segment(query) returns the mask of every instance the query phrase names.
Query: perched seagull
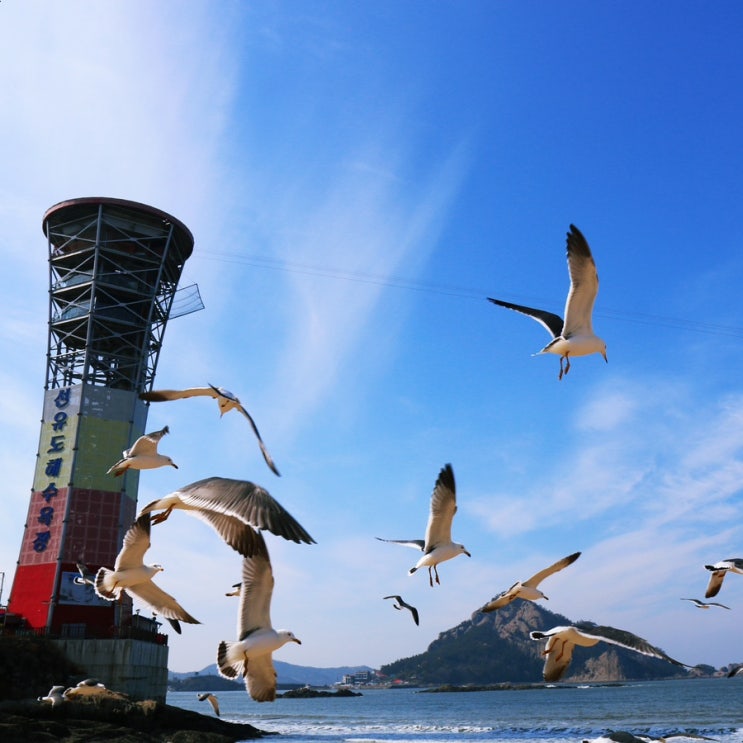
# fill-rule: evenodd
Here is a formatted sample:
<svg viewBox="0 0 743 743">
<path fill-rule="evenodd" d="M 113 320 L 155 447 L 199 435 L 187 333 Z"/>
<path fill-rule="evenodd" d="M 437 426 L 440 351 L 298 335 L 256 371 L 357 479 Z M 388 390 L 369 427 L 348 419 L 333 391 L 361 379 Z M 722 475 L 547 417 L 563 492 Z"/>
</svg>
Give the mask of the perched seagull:
<svg viewBox="0 0 743 743">
<path fill-rule="evenodd" d="M 221 641 L 218 647 L 217 658 L 218 673 L 227 678 L 244 677 L 246 688 L 250 696 L 257 702 L 274 701 L 276 694 L 276 673 L 272 660 L 272 653 L 288 642 L 302 643 L 292 632 L 282 629 L 277 631 L 271 626 L 270 609 L 274 580 L 269 556 L 262 534 L 258 533 L 254 555 L 243 559 L 241 591 L 237 625 L 238 641 L 234 642 Z"/>
<path fill-rule="evenodd" d="M 295 542 L 315 543 L 313 539 L 295 519 L 263 488 L 248 481 L 211 477 L 190 484 L 145 506 L 140 512 L 141 516 L 164 508 L 162 512 L 153 516 L 152 523 L 156 524 L 166 520 L 173 509 L 181 509 L 207 522 L 216 530 L 226 543 L 245 557 L 252 556 L 256 542 L 256 529 L 266 529 L 276 535 Z"/>
<path fill-rule="evenodd" d="M 167 424 L 162 430 L 143 435 L 137 439 L 131 448 L 123 451 L 123 458 L 113 465 L 106 473 L 121 477 L 127 469 L 151 469 L 168 465 L 178 469 L 177 465 L 167 456 L 159 454 L 157 450 L 159 440 L 169 432 Z"/>
<path fill-rule="evenodd" d="M 144 565 L 143 558 L 150 545 L 150 515 L 147 513 L 139 516 L 126 533 L 121 550 L 116 559 L 114 571 L 101 567 L 96 574 L 94 587 L 97 595 L 111 601 L 118 599 L 123 590 L 146 603 L 168 620 L 176 632 L 181 633 L 179 620 L 196 624 L 200 623 L 181 607 L 175 599 L 157 586 L 151 579 L 164 568 L 159 564 Z"/>
<path fill-rule="evenodd" d="M 535 601 L 548 598 L 538 589 L 538 585 L 547 577 L 561 570 L 576 561 L 582 552 L 576 552 L 556 562 L 549 567 L 537 573 L 527 580 L 514 583 L 510 588 L 502 592 L 481 608 L 481 612 L 491 612 L 509 604 L 516 599 Z"/>
<path fill-rule="evenodd" d="M 46 696 L 41 696 L 37 697 L 37 701 L 50 704 L 53 706 L 57 706 L 66 701 L 64 694 L 65 687 L 61 685 L 56 685 L 51 687 Z"/>
<path fill-rule="evenodd" d="M 717 606 L 726 609 L 730 609 L 730 607 L 717 602 L 704 602 L 694 598 L 683 598 L 680 600 L 692 601 L 699 609 L 708 609 L 713 606 Z"/>
<path fill-rule="evenodd" d="M 95 583 L 95 577 L 84 563 L 78 562 L 75 564 L 80 575 L 73 578 L 73 583 L 77 585 L 89 585 L 94 587 Z"/>
<path fill-rule="evenodd" d="M 198 701 L 209 701 L 216 715 L 219 717 L 220 713 L 218 701 L 217 697 L 213 694 L 208 692 L 206 693 L 198 693 Z"/>
<path fill-rule="evenodd" d="M 64 693 L 65 699 L 80 697 L 93 696 L 107 693 L 108 691 L 105 686 L 97 678 L 89 678 L 79 682 L 75 687 L 67 688 Z"/>
<path fill-rule="evenodd" d="M 220 412 L 220 417 L 231 410 L 236 409 L 245 416 L 250 424 L 257 439 L 264 459 L 269 468 L 278 476 L 281 476 L 261 437 L 257 427 L 253 419 L 234 394 L 224 388 L 215 386 L 209 383 L 207 387 L 198 387 L 181 390 L 156 390 L 139 394 L 140 399 L 150 402 L 159 402 L 199 396 L 207 396 L 217 399 Z"/>
<path fill-rule="evenodd" d="M 395 609 L 400 610 L 403 608 L 408 609 L 411 613 L 414 621 L 416 625 L 419 625 L 419 614 L 417 609 L 413 606 L 407 603 L 398 595 L 392 595 L 383 597 L 385 599 L 395 599 L 396 603 L 393 605 Z"/>
<path fill-rule="evenodd" d="M 730 558 L 718 562 L 712 565 L 705 565 L 706 570 L 712 571 L 705 594 L 705 598 L 710 598 L 717 595 L 722 585 L 725 575 L 729 572 L 743 574 L 743 558 Z"/>
<path fill-rule="evenodd" d="M 558 626 L 544 632 L 531 630 L 530 637 L 535 640 L 548 639 L 543 654 L 546 658 L 542 676 L 546 682 L 555 682 L 560 680 L 569 666 L 575 646 L 592 647 L 601 641 L 616 645 L 649 656 L 661 659 L 680 666 L 687 665 L 673 659 L 660 649 L 651 645 L 645 640 L 629 632 L 611 627 L 594 625 L 590 623 L 580 623 L 573 626 Z"/>
<path fill-rule="evenodd" d="M 436 565 L 463 553 L 470 558 L 470 554 L 463 545 L 451 541 L 451 528 L 454 515 L 457 509 L 454 477 L 451 465 L 447 463 L 440 472 L 431 497 L 429 517 L 426 530 L 425 540 L 399 540 L 376 538 L 382 541 L 399 544 L 421 550 L 425 553 L 409 571 L 411 575 L 422 567 L 428 567 L 429 583 L 433 587 L 432 570 L 434 571 L 436 583 L 440 583 Z"/>
<path fill-rule="evenodd" d="M 554 313 L 510 303 L 488 297 L 489 301 L 499 305 L 532 317 L 549 331 L 554 338 L 537 354 L 552 353 L 560 357 L 560 367 L 559 380 L 570 370 L 570 357 L 600 353 L 607 362 L 606 343 L 594 333 L 592 327 L 592 312 L 598 290 L 599 282 L 595 264 L 587 242 L 579 230 L 572 223 L 567 234 L 567 260 L 571 284 L 564 309 L 565 319 Z M 563 359 L 566 363 L 563 371 Z"/>
<path fill-rule="evenodd" d="M 241 583 L 237 583 L 232 586 L 233 590 L 230 592 L 225 593 L 225 596 L 231 597 L 234 596 L 236 597 L 240 595 L 241 589 Z"/>
</svg>

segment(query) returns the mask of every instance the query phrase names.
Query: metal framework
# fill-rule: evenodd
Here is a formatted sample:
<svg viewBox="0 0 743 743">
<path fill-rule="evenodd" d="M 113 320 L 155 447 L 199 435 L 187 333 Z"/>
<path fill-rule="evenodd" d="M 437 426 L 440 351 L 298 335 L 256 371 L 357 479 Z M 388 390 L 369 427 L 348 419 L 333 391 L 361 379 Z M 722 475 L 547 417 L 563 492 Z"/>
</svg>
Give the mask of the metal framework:
<svg viewBox="0 0 743 743">
<path fill-rule="evenodd" d="M 126 390 L 144 390 L 152 387 L 168 318 L 203 309 L 197 286 L 177 288 L 185 260 L 192 254 L 194 240 L 191 233 L 183 223 L 162 211 L 140 203 L 110 198 L 83 198 L 62 202 L 52 207 L 44 214 L 43 225 L 49 246 L 50 293 L 46 389 L 68 386 L 81 383 Z"/>
</svg>

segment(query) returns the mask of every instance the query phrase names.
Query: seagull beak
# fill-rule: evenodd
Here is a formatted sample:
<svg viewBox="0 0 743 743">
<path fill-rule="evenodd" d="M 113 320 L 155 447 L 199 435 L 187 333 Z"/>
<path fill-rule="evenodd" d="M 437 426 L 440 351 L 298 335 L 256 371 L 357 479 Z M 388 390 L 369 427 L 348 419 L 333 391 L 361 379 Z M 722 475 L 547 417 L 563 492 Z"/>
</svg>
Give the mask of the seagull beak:
<svg viewBox="0 0 743 743">
<path fill-rule="evenodd" d="M 469 552 L 465 550 L 464 553 L 465 554 L 469 557 L 471 557 L 471 556 L 470 552 Z"/>
<path fill-rule="evenodd" d="M 297 643 L 301 645 L 303 643 L 297 638 L 292 638 L 292 641 Z"/>
<path fill-rule="evenodd" d="M 171 464 L 174 468 L 178 469 L 178 466 L 174 463 L 171 462 Z"/>
<path fill-rule="evenodd" d="M 608 363 L 608 358 L 606 353 L 605 351 L 601 353 L 606 363 Z"/>
</svg>

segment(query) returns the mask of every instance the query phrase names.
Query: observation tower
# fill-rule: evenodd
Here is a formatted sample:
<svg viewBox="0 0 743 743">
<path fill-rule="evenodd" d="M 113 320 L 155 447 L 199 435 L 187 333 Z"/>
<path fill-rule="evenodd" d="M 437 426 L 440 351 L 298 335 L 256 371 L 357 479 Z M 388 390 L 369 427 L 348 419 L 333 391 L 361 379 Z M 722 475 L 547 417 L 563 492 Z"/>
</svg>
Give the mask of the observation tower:
<svg viewBox="0 0 743 743">
<path fill-rule="evenodd" d="M 42 222 L 49 250 L 49 313 L 45 387 L 40 437 L 28 514 L 7 611 L 8 620 L 15 620 L 17 631 L 31 631 L 60 639 L 67 655 L 91 670 L 92 654 L 111 667 L 113 655 L 124 653 L 130 666 L 146 666 L 149 662 L 128 646 L 94 648 L 95 641 L 149 643 L 162 649 L 152 663 L 167 679 L 167 638 L 156 631 L 160 623 L 133 614 L 130 597 L 114 603 L 97 598 L 92 586 L 81 582 L 76 563 L 84 563 L 93 574 L 101 566 L 113 567 L 123 536 L 135 517 L 139 472 L 129 469 L 121 478 L 106 474 L 108 469 L 146 428 L 147 405 L 137 397 L 141 391 L 151 389 L 168 319 L 203 309 L 197 285 L 177 289 L 183 267 L 193 250 L 193 235 L 182 222 L 157 208 L 126 200 L 98 197 L 71 199 L 48 208 Z M 110 672 L 91 673 L 112 687 L 139 696 L 151 694 L 147 689 L 141 693 L 117 677 L 126 672 L 113 667 Z"/>
</svg>

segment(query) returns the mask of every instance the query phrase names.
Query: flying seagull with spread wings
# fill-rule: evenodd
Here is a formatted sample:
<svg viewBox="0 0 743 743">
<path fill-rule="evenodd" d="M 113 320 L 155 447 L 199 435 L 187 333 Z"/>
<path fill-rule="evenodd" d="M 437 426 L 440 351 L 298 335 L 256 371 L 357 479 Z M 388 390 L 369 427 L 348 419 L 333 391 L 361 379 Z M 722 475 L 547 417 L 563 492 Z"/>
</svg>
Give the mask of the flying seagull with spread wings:
<svg viewBox="0 0 743 743">
<path fill-rule="evenodd" d="M 534 601 L 541 599 L 548 599 L 538 587 L 545 578 L 561 570 L 576 561 L 582 552 L 576 552 L 558 561 L 534 575 L 527 580 L 514 583 L 510 588 L 502 592 L 481 608 L 482 612 L 492 612 L 518 599 Z"/>
<path fill-rule="evenodd" d="M 160 402 L 199 396 L 207 396 L 216 399 L 220 410 L 220 417 L 226 413 L 234 409 L 243 414 L 250 424 L 257 439 L 265 462 L 276 475 L 281 476 L 262 439 L 254 420 L 235 395 L 224 388 L 215 386 L 209 383 L 207 387 L 197 387 L 180 390 L 155 390 L 139 394 L 140 399 L 150 402 Z"/>
<path fill-rule="evenodd" d="M 434 487 L 430 502 L 429 517 L 426 530 L 425 539 L 401 540 L 377 538 L 381 541 L 399 544 L 421 550 L 424 554 L 408 572 L 412 574 L 422 567 L 428 567 L 429 583 L 433 587 L 432 568 L 435 576 L 436 584 L 440 583 L 437 568 L 438 564 L 462 554 L 471 556 L 463 545 L 452 541 L 451 536 L 452 521 L 457 509 L 455 482 L 451 464 L 446 464 L 441 470 Z"/>
<path fill-rule="evenodd" d="M 531 317 L 538 322 L 550 332 L 552 339 L 538 354 L 551 353 L 560 357 L 559 380 L 570 370 L 570 357 L 589 355 L 598 352 L 607 362 L 606 343 L 594 334 L 592 324 L 592 313 L 599 286 L 599 281 L 594 260 L 587 242 L 581 232 L 572 223 L 567 234 L 567 260 L 571 283 L 564 310 L 565 320 L 558 315 L 544 310 L 536 309 L 488 297 L 494 304 L 516 311 Z"/>
<path fill-rule="evenodd" d="M 162 430 L 140 436 L 130 448 L 122 452 L 122 458 L 106 472 L 115 476 L 121 476 L 129 469 L 152 469 L 168 465 L 178 469 L 178 467 L 170 457 L 158 453 L 158 445 L 163 436 L 169 433 L 169 427 L 165 426 Z"/>
<path fill-rule="evenodd" d="M 220 641 L 217 653 L 217 667 L 220 675 L 232 679 L 243 676 L 248 694 L 257 702 L 274 701 L 276 696 L 277 676 L 272 659 L 272 653 L 288 642 L 302 643 L 290 630 L 272 628 L 270 608 L 274 584 L 274 579 L 268 551 L 262 534 L 258 533 L 254 555 L 243 558 L 242 581 L 237 626 L 238 641 L 234 642 Z"/>
<path fill-rule="evenodd" d="M 681 666 L 686 665 L 670 657 L 662 650 L 652 645 L 645 640 L 629 632 L 611 627 L 595 625 L 591 623 L 581 623 L 571 626 L 558 626 L 546 631 L 530 631 L 530 637 L 535 640 L 548 639 L 543 653 L 546 658 L 543 670 L 543 677 L 546 682 L 555 682 L 561 679 L 569 666 L 575 646 L 591 647 L 602 641 Z"/>
<path fill-rule="evenodd" d="M 123 590 L 152 607 L 155 611 L 168 620 L 176 632 L 181 633 L 179 620 L 189 623 L 200 624 L 173 597 L 158 587 L 152 580 L 156 574 L 164 569 L 160 564 L 143 564 L 144 555 L 150 547 L 150 514 L 146 513 L 139 516 L 126 533 L 113 570 L 101 566 L 96 574 L 94 587 L 97 595 L 109 601 L 117 600 Z"/>
<path fill-rule="evenodd" d="M 708 609 L 714 606 L 720 607 L 726 609 L 730 609 L 730 607 L 717 602 L 704 602 L 698 599 L 692 598 L 684 598 L 680 599 L 692 602 L 696 605 L 697 608 L 704 609 Z"/>
<path fill-rule="evenodd" d="M 218 477 L 211 477 L 190 484 L 148 504 L 140 512 L 139 516 L 162 510 L 152 518 L 153 525 L 165 521 L 174 509 L 182 510 L 199 518 L 212 526 L 227 544 L 244 556 L 252 556 L 256 543 L 256 531 L 265 529 L 276 535 L 295 542 L 314 543 L 315 541 L 297 521 L 263 488 L 251 482 Z"/>
<path fill-rule="evenodd" d="M 734 573 L 743 574 L 743 558 L 729 558 L 710 565 L 705 565 L 705 568 L 711 572 L 707 588 L 705 594 L 705 598 L 710 598 L 716 596 L 720 591 L 724 578 L 728 572 Z"/>
<path fill-rule="evenodd" d="M 209 702 L 217 716 L 220 717 L 220 710 L 218 700 L 214 694 L 209 692 L 203 693 L 198 693 L 198 700 L 201 701 L 209 701 Z"/>
<path fill-rule="evenodd" d="M 416 625 L 419 625 L 419 613 L 417 608 L 407 603 L 398 595 L 392 595 L 383 597 L 385 599 L 393 599 L 396 601 L 393 605 L 395 609 L 400 610 L 404 608 L 410 611 L 413 619 Z"/>
</svg>

